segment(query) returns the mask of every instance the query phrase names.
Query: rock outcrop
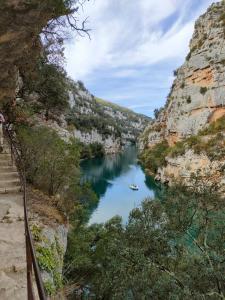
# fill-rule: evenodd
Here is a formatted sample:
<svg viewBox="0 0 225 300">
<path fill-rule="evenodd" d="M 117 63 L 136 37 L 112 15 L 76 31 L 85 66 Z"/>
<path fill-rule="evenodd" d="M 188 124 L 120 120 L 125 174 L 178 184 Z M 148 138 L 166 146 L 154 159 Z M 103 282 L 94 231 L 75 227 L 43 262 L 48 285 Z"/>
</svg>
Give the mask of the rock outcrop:
<svg viewBox="0 0 225 300">
<path fill-rule="evenodd" d="M 0 78 L 0 103 L 5 102 L 11 102 L 15 98 L 16 82 L 19 68 L 21 70 L 26 69 L 26 72 L 31 74 L 33 68 L 36 63 L 36 57 L 39 56 L 41 49 L 39 39 L 39 34 L 44 26 L 45 26 L 50 19 L 54 17 L 54 13 L 50 8 L 45 5 L 41 6 L 38 0 L 31 1 L 21 0 L 1 0 L 0 15 L 0 67 L 1 71 Z"/>
<path fill-rule="evenodd" d="M 106 154 L 112 154 L 121 151 L 125 146 L 136 143 L 139 135 L 141 134 L 148 123 L 151 119 L 148 117 L 134 112 L 128 109 L 95 97 L 85 88 L 82 82 L 75 82 L 70 79 L 66 79 L 68 83 L 67 87 L 69 107 L 63 111 L 52 111 L 48 113 L 48 118 L 46 118 L 45 108 L 40 109 L 33 117 L 38 125 L 48 126 L 56 131 L 62 139 L 68 142 L 70 138 L 74 138 L 87 145 L 94 144 L 101 144 L 104 149 Z M 17 102 L 21 104 L 27 103 L 31 106 L 40 104 L 40 97 L 37 92 L 27 91 L 23 86 L 22 78 L 19 77 L 17 88 Z M 19 96 L 21 88 L 23 90 L 23 94 Z"/>
<path fill-rule="evenodd" d="M 195 25 L 195 30 L 190 45 L 190 51 L 184 64 L 177 70 L 174 73 L 176 77 L 173 84 L 165 106 L 159 114 L 158 118 L 146 129 L 140 140 L 140 145 L 142 149 L 151 148 L 162 141 L 166 140 L 171 148 L 179 142 L 197 134 L 225 115 L 225 17 L 225 3 L 223 1 L 211 5 L 205 14 L 198 19 Z M 191 171 L 196 172 L 198 168 L 192 168 L 189 166 L 190 170 L 189 172 L 186 165 L 196 160 L 196 166 L 202 169 L 203 165 L 198 163 L 202 160 L 202 156 L 197 157 L 187 149 L 188 152 L 181 158 L 171 161 L 171 158 L 166 159 L 167 169 L 163 169 L 159 170 L 157 178 L 166 181 L 171 181 L 172 176 L 177 179 L 182 177 L 181 173 L 190 178 Z M 213 167 L 207 162 L 208 167 Z"/>
<path fill-rule="evenodd" d="M 66 117 L 67 123 L 74 126 L 72 132 L 75 138 L 86 144 L 97 143 L 102 144 L 107 154 L 108 153 L 115 153 L 121 150 L 125 146 L 136 142 L 138 137 L 150 120 L 150 118 L 127 109 L 120 106 L 95 97 L 87 90 L 81 82 L 71 82 L 70 87 L 70 106 L 71 110 Z"/>
<path fill-rule="evenodd" d="M 63 269 L 64 257 L 67 247 L 67 238 L 69 227 L 67 220 L 64 214 L 57 209 L 54 205 L 54 201 L 43 193 L 30 187 L 28 189 L 28 200 L 29 218 L 30 226 L 35 246 L 37 259 L 39 264 L 44 285 L 47 294 L 51 296 L 51 299 L 64 299 L 63 290 L 63 277 L 62 273 Z"/>
</svg>

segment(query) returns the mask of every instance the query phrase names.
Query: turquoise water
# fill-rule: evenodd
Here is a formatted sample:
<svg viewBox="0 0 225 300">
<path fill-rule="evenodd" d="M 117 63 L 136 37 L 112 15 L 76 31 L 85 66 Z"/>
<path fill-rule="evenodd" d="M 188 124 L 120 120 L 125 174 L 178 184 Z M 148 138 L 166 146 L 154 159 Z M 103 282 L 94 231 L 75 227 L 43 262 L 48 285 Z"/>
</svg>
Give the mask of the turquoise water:
<svg viewBox="0 0 225 300">
<path fill-rule="evenodd" d="M 140 205 L 143 200 L 148 197 L 155 198 L 160 191 L 153 178 L 147 175 L 137 160 L 137 149 L 134 147 L 128 147 L 123 153 L 107 156 L 103 158 L 97 158 L 83 161 L 81 164 L 82 175 L 83 181 L 90 182 L 99 199 L 98 207 L 94 209 L 89 222 L 91 224 L 104 222 L 116 215 L 122 216 L 124 222 L 128 220 L 129 213 L 132 209 Z M 129 184 L 135 184 L 139 186 L 139 191 L 134 191 L 129 188 Z"/>
</svg>

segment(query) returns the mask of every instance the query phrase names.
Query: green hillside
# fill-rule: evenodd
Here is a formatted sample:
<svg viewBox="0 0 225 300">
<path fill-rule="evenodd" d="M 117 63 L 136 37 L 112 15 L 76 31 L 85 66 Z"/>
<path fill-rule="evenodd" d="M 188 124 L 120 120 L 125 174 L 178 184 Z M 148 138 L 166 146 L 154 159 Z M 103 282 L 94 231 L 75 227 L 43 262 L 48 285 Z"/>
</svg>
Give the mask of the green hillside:
<svg viewBox="0 0 225 300">
<path fill-rule="evenodd" d="M 139 115 L 147 119 L 151 119 L 152 118 L 145 116 L 147 115 L 139 114 L 127 108 L 111 102 L 98 97 L 95 97 L 96 102 L 101 105 L 112 108 L 114 110 L 120 111 L 124 113 L 126 113 L 132 115 Z"/>
</svg>

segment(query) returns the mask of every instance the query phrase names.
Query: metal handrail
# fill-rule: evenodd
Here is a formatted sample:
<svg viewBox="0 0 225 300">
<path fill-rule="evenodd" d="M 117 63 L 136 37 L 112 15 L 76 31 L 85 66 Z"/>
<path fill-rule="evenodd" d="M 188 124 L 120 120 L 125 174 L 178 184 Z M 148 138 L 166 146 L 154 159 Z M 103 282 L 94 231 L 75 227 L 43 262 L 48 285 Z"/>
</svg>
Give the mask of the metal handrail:
<svg viewBox="0 0 225 300">
<path fill-rule="evenodd" d="M 15 161 L 19 174 L 22 190 L 23 188 L 23 194 L 24 216 L 25 229 L 26 249 L 27 273 L 27 292 L 28 300 L 35 300 L 34 292 L 33 288 L 32 271 L 34 271 L 35 279 L 37 287 L 39 298 L 41 300 L 47 300 L 42 279 L 35 252 L 34 245 L 31 232 L 29 226 L 28 218 L 27 201 L 27 193 L 26 180 L 25 169 L 21 153 L 18 148 L 16 140 L 14 130 L 10 129 L 9 125 L 4 126 L 5 132 L 8 139 L 11 149 L 11 154 Z"/>
</svg>

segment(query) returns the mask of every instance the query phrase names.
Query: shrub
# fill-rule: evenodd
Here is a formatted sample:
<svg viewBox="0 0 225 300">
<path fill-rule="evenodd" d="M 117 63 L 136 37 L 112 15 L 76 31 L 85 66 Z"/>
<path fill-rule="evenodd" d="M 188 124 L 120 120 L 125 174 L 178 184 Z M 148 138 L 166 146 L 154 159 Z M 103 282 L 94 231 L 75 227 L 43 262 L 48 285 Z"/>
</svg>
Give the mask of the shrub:
<svg viewBox="0 0 225 300">
<path fill-rule="evenodd" d="M 201 131 L 200 132 L 199 134 L 201 135 L 216 134 L 219 132 L 220 132 L 225 130 L 225 116 L 222 117 L 208 126 L 207 128 Z"/>
<path fill-rule="evenodd" d="M 90 145 L 85 144 L 81 144 L 81 153 L 80 155 L 82 159 L 86 159 L 94 157 L 103 157 L 105 155 L 105 151 L 103 145 L 99 143 L 95 142 L 97 143 L 88 144 Z"/>
<path fill-rule="evenodd" d="M 69 99 L 67 88 L 67 80 L 65 71 L 60 67 L 56 65 L 47 63 L 44 61 L 39 62 L 37 73 L 36 76 L 36 80 L 31 81 L 27 78 L 25 83 L 27 88 L 28 89 L 33 92 L 37 92 L 40 97 L 40 102 L 42 103 L 43 107 L 46 111 L 47 118 L 50 110 L 57 111 L 64 111 L 68 107 Z"/>
<path fill-rule="evenodd" d="M 222 25 L 225 26 L 225 12 L 223 12 L 220 16 L 219 21 L 222 22 Z"/>
<path fill-rule="evenodd" d="M 46 192 L 51 196 L 61 192 L 66 186 L 70 185 L 71 181 L 75 181 L 75 179 L 79 173 L 79 146 L 73 141 L 67 144 L 53 131 L 45 127 L 31 128 L 24 126 L 19 127 L 17 132 L 21 147 L 22 154 L 24 159 L 27 177 L 28 181 L 38 188 Z"/>
<path fill-rule="evenodd" d="M 186 60 L 189 61 L 191 57 L 192 53 L 191 50 L 186 57 Z"/>
<path fill-rule="evenodd" d="M 180 184 L 171 189 L 166 189 L 159 195 L 160 199 L 148 199 L 130 213 L 127 223 L 123 224 L 121 218 L 115 217 L 104 224 L 95 224 L 91 226 L 81 226 L 78 230 L 74 230 L 69 236 L 69 242 L 65 262 L 67 271 L 66 275 L 68 280 L 73 283 L 75 277 L 78 284 L 77 292 L 84 291 L 83 296 L 87 290 L 99 299 L 208 299 L 210 294 L 214 295 L 217 281 L 221 287 L 221 293 L 225 294 L 224 279 L 224 238 L 225 234 L 224 209 L 224 200 L 219 194 L 218 185 L 209 188 L 206 177 L 203 181 L 195 180 L 190 188 L 185 188 Z M 209 267 L 209 258 L 215 268 Z M 220 299 L 213 295 L 212 299 Z M 206 249 L 206 240 L 208 245 Z"/>
<path fill-rule="evenodd" d="M 202 87 L 200 88 L 200 92 L 202 95 L 206 95 L 205 94 L 207 91 L 208 90 L 207 87 Z"/>
<path fill-rule="evenodd" d="M 78 83 L 79 89 L 83 91 L 87 91 L 85 87 L 83 82 L 79 80 L 77 83 Z"/>
<path fill-rule="evenodd" d="M 180 156 L 184 154 L 186 149 L 185 148 L 185 143 L 183 142 L 178 142 L 174 145 L 176 146 L 170 147 L 167 151 L 169 156 L 174 157 Z"/>
<path fill-rule="evenodd" d="M 165 158 L 167 154 L 168 147 L 168 143 L 165 141 L 155 145 L 153 148 L 144 150 L 145 151 L 141 154 L 140 158 L 143 163 L 145 167 L 152 171 L 154 173 L 156 173 L 158 168 L 164 165 L 166 161 L 165 162 Z"/>
<path fill-rule="evenodd" d="M 163 111 L 163 107 L 160 107 L 162 108 L 156 109 L 154 111 L 154 115 L 155 119 L 157 119 L 162 111 Z"/>
<path fill-rule="evenodd" d="M 186 101 L 189 105 L 192 101 L 191 96 L 189 96 Z"/>
</svg>

